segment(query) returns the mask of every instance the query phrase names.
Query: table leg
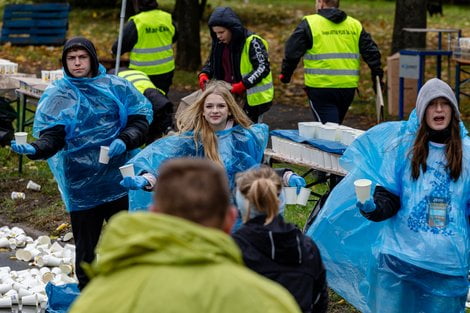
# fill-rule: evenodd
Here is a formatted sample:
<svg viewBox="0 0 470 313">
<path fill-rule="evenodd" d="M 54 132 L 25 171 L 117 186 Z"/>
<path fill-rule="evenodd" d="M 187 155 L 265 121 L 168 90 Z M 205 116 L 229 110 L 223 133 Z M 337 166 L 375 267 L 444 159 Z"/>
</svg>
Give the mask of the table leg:
<svg viewBox="0 0 470 313">
<path fill-rule="evenodd" d="M 398 111 L 398 115 L 400 120 L 402 120 L 404 115 L 404 79 L 405 78 L 401 77 L 399 79 L 399 101 L 398 106 L 399 104 Z"/>
<path fill-rule="evenodd" d="M 455 95 L 457 100 L 458 106 L 460 103 L 460 63 L 458 62 L 456 62 L 455 73 Z"/>
<path fill-rule="evenodd" d="M 19 96 L 18 104 L 19 108 L 18 113 L 20 115 L 18 119 L 19 124 L 18 131 L 23 132 L 25 127 L 25 120 L 27 96 L 21 93 Z M 21 175 L 22 171 L 23 159 L 23 155 L 19 153 L 18 171 Z"/>
<path fill-rule="evenodd" d="M 436 68 L 437 78 L 441 79 L 441 66 L 442 58 L 439 54 L 437 57 L 437 61 Z"/>
</svg>

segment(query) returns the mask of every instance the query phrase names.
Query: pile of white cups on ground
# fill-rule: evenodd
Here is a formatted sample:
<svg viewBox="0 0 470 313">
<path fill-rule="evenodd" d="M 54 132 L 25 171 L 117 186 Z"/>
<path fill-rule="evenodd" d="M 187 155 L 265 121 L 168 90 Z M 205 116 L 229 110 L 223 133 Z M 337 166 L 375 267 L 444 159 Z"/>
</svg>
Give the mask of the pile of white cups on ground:
<svg viewBox="0 0 470 313">
<path fill-rule="evenodd" d="M 29 236 L 19 227 L 12 227 L 4 226 L 0 228 L 0 248 L 15 250 L 15 255 L 18 260 L 29 262 L 30 268 L 23 270 L 16 271 L 7 266 L 0 267 L 0 309 L 5 308 L 12 308 L 13 305 L 39 307 L 44 308 L 47 303 L 47 299 L 45 287 L 48 282 L 58 285 L 69 283 L 78 283 L 74 273 L 75 246 L 67 243 L 63 246 L 56 241 L 52 243 L 48 236 L 41 236 L 34 240 Z M 67 235 L 68 238 L 63 238 L 70 240 L 71 235 Z"/>
</svg>

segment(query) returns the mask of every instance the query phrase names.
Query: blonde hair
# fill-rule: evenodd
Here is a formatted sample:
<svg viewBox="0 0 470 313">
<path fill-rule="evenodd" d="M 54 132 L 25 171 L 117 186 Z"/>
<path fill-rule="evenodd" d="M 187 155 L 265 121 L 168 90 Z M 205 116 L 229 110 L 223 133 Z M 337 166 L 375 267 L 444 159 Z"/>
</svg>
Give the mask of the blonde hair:
<svg viewBox="0 0 470 313">
<path fill-rule="evenodd" d="M 272 168 L 265 166 L 261 166 L 260 168 L 237 174 L 236 182 L 239 190 L 242 194 L 249 202 L 248 210 L 244 221 L 246 222 L 250 215 L 250 209 L 253 205 L 259 212 L 266 214 L 266 219 L 264 225 L 271 223 L 274 218 L 278 215 L 280 201 L 278 195 L 280 194 L 282 187 L 282 183 L 280 178 Z"/>
<path fill-rule="evenodd" d="M 221 165 L 223 165 L 218 153 L 217 139 L 214 131 L 206 120 L 203 115 L 204 111 L 204 104 L 207 97 L 212 94 L 216 94 L 221 96 L 227 104 L 231 117 L 235 123 L 240 125 L 245 128 L 248 128 L 252 123 L 248 117 L 239 106 L 230 92 L 230 84 L 223 81 L 217 81 L 215 80 L 208 83 L 205 90 L 198 99 L 181 113 L 176 121 L 180 134 L 189 131 L 193 131 L 193 138 L 197 149 L 200 141 L 204 149 L 205 157 Z"/>
</svg>

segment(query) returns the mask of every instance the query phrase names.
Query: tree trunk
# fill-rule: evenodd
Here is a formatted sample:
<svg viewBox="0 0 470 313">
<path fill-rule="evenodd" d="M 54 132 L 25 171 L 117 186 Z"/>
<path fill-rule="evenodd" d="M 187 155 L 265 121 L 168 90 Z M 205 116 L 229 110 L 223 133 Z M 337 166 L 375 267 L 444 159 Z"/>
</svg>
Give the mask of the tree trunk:
<svg viewBox="0 0 470 313">
<path fill-rule="evenodd" d="M 405 48 L 425 48 L 426 44 L 426 33 L 420 33 L 403 31 L 403 28 L 426 28 L 427 22 L 426 0 L 396 0 L 394 27 L 392 43 L 392 49 L 391 54 Z"/>
<path fill-rule="evenodd" d="M 198 0 L 176 0 L 174 15 L 178 30 L 178 37 L 176 57 L 176 66 L 180 69 L 190 71 L 195 71 L 199 69 L 201 65 L 200 46 L 200 23 L 201 9 Z"/>
</svg>

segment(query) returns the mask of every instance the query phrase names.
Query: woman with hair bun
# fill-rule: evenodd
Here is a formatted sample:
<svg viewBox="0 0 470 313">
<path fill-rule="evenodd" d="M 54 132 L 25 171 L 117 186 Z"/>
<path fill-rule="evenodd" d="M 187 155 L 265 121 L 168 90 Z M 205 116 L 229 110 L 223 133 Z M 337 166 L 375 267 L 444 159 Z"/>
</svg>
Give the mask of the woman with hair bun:
<svg viewBox="0 0 470 313">
<path fill-rule="evenodd" d="M 303 234 L 295 225 L 285 222 L 278 211 L 283 207 L 282 194 L 282 184 L 281 179 L 272 168 L 262 166 L 262 167 L 237 174 L 236 181 L 236 205 L 241 213 L 244 225 L 232 235 L 242 251 L 244 261 L 247 266 L 256 272 L 283 285 L 295 298 L 303 312 L 327 312 L 328 295 L 325 270 L 323 266 L 319 250 L 314 242 Z"/>
</svg>

